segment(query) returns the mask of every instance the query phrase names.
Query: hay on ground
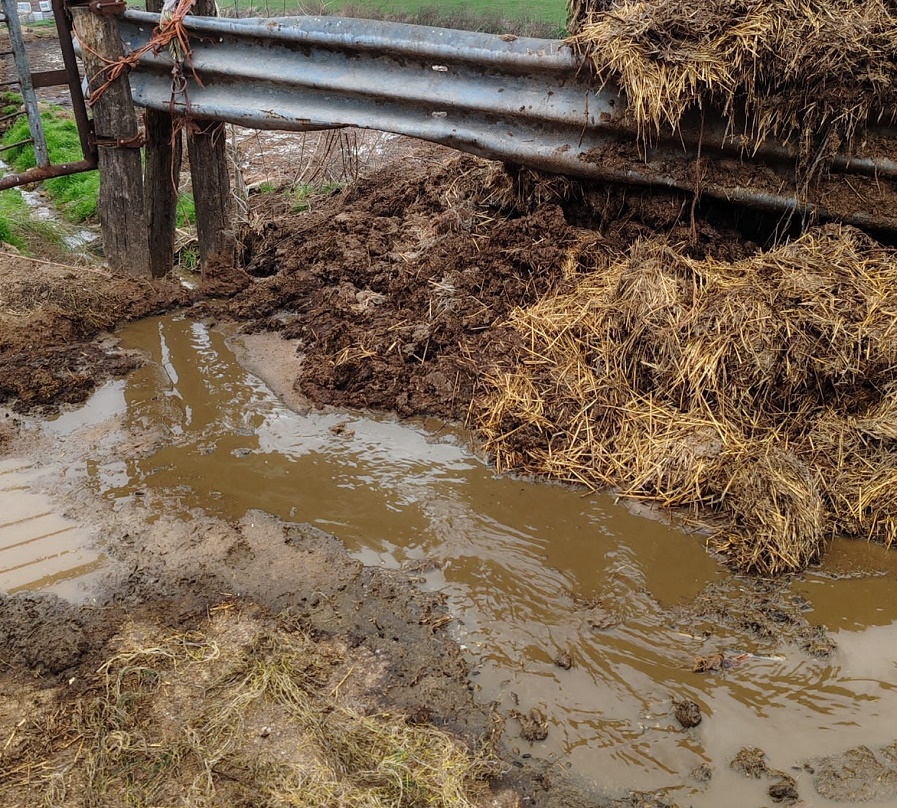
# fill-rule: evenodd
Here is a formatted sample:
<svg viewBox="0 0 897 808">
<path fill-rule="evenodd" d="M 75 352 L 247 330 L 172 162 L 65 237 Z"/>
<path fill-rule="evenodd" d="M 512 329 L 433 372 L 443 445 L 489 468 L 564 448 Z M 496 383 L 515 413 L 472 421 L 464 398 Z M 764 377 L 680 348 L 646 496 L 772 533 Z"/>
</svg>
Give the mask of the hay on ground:
<svg viewBox="0 0 897 808">
<path fill-rule="evenodd" d="M 897 537 L 897 255 L 857 230 L 835 225 L 813 229 L 794 242 L 740 261 L 696 260 L 659 241 L 638 242 L 626 256 L 612 261 L 595 250 L 580 252 L 565 284 L 531 307 L 514 311 L 510 323 L 521 337 L 517 355 L 490 375 L 472 411 L 499 468 L 534 473 L 598 488 L 613 485 L 625 495 L 687 508 L 697 516 L 717 515 L 724 523 L 711 542 L 740 568 L 770 574 L 799 569 L 820 558 L 826 539 L 843 534 L 891 544 Z"/>
<path fill-rule="evenodd" d="M 813 172 L 840 148 L 847 148 L 869 119 L 892 123 L 897 105 L 897 18 L 887 0 L 609 0 L 571 0 L 571 44 L 589 61 L 600 81 L 617 81 L 627 96 L 629 110 L 645 134 L 675 129 L 688 109 L 717 106 L 729 119 L 734 135 L 745 135 L 754 148 L 771 136 L 796 145 L 804 172 Z"/>
<path fill-rule="evenodd" d="M 216 605 L 204 629 L 160 637 L 157 625 L 133 624 L 119 648 L 75 694 L 64 693 L 57 706 L 29 717 L 28 727 L 12 735 L 0 753 L 0 800 L 2 804 L 119 806 L 130 805 L 177 805 L 189 808 L 217 805 L 385 808 L 428 806 L 470 808 L 479 802 L 485 779 L 498 771 L 488 749 L 470 749 L 460 739 L 430 724 L 415 723 L 402 713 L 371 709 L 369 690 L 376 688 L 384 662 L 361 649 L 350 649 L 339 639 L 312 638 L 288 613 L 274 619 L 250 604 L 233 602 Z"/>
</svg>

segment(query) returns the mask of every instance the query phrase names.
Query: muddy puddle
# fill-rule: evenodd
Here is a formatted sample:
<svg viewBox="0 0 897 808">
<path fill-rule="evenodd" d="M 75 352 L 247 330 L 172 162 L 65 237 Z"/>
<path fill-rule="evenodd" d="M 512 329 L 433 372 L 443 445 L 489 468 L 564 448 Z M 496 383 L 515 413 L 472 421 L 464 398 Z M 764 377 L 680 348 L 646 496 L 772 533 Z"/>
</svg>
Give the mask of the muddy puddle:
<svg viewBox="0 0 897 808">
<path fill-rule="evenodd" d="M 105 564 L 104 556 L 86 547 L 91 541 L 91 535 L 74 521 L 65 517 L 50 498 L 31 490 L 35 475 L 34 465 L 23 461 L 0 460 L 0 590 L 11 593 L 26 590 L 50 591 L 70 600 L 79 600 L 86 591 L 87 584 Z"/>
<path fill-rule="evenodd" d="M 745 778 L 728 765 L 743 747 L 761 747 L 771 767 L 791 775 L 805 806 L 835 804 L 815 792 L 813 760 L 863 744 L 877 749 L 897 738 L 897 558 L 877 546 L 837 542 L 822 569 L 798 577 L 768 597 L 799 605 L 790 612 L 763 606 L 772 623 L 827 626 L 837 648 L 818 658 L 799 645 L 759 633 L 737 618 L 741 594 L 754 586 L 727 573 L 705 552 L 702 537 L 629 510 L 608 496 L 586 496 L 566 488 L 498 477 L 470 450 L 464 433 L 441 422 L 399 423 L 392 419 L 303 409 L 290 388 L 297 361 L 290 345 L 264 335 L 233 337 L 194 321 L 167 316 L 130 325 L 121 332 L 122 346 L 143 352 L 152 360 L 123 380 L 103 386 L 82 408 L 43 423 L 42 431 L 60 457 L 77 444 L 82 459 L 66 467 L 66 479 L 108 500 L 115 509 L 145 508 L 151 517 L 201 510 L 234 521 L 253 508 L 333 532 L 364 563 L 410 569 L 425 587 L 448 595 L 456 636 L 469 656 L 478 699 L 498 703 L 507 721 L 506 742 L 521 769 L 548 762 L 550 771 L 573 774 L 605 791 L 666 789 L 665 801 L 694 806 L 755 806 L 769 803 L 769 778 Z M 66 574 L 70 589 L 103 558 L 79 544 L 76 526 L 51 513 L 39 496 L 28 491 L 28 468 L 11 460 L 0 468 L 0 500 L 16 491 L 18 511 L 5 506 L 0 542 L 0 587 L 41 589 Z M 28 550 L 61 530 L 71 557 L 41 575 L 25 572 Z M 674 715 L 672 699 L 695 701 L 704 716 L 699 726 L 685 730 Z M 693 673 L 694 659 L 719 653 L 738 663 L 706 673 Z M 736 619 L 692 610 L 693 603 L 725 599 Z M 875 792 L 867 805 L 892 805 L 895 792 Z M 26 561 L 3 561 L 15 551 Z"/>
</svg>

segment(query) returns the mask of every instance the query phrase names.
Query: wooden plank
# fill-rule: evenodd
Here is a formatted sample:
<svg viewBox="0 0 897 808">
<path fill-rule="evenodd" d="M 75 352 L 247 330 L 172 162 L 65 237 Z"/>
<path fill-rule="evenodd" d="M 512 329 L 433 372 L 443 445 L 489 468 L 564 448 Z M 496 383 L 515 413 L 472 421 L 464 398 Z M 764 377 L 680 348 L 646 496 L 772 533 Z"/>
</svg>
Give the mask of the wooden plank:
<svg viewBox="0 0 897 808">
<path fill-rule="evenodd" d="M 99 146 L 100 186 L 98 208 L 106 260 L 112 269 L 134 276 L 147 277 L 151 275 L 149 249 L 143 193 L 143 173 L 139 146 L 101 145 L 119 140 L 135 142 L 138 132 L 137 122 L 126 73 L 109 86 L 93 107 L 94 127 Z M 83 46 L 83 60 L 91 92 L 95 91 L 106 82 L 103 68 L 123 55 L 116 17 L 98 15 L 85 8 L 71 7 L 76 32 Z"/>
<path fill-rule="evenodd" d="M 178 195 L 177 188 L 180 176 L 182 157 L 182 139 L 179 132 L 175 133 L 171 115 L 165 111 L 146 109 L 144 121 L 146 141 L 144 179 L 145 207 L 148 227 L 151 271 L 153 277 L 165 277 L 173 267 Z M 163 0 L 146 0 L 147 11 L 159 13 L 162 8 Z"/>
<path fill-rule="evenodd" d="M 233 230 L 233 204 L 227 158 L 225 124 L 211 121 L 195 121 L 187 128 L 187 143 L 197 221 L 197 234 L 199 242 L 200 266 L 203 273 L 220 269 L 229 269 L 235 265 L 235 236 Z M 197 0 L 191 13 L 201 16 L 217 16 L 216 0 Z"/>
</svg>

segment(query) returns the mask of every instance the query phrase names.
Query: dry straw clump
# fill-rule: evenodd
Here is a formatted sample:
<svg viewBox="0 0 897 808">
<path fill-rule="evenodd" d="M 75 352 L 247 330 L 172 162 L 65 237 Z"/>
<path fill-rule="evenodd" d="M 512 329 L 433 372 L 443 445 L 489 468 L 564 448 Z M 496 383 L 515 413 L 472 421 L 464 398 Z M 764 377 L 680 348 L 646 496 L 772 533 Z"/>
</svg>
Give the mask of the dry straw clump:
<svg viewBox="0 0 897 808">
<path fill-rule="evenodd" d="M 607 0 L 571 0 L 571 44 L 589 60 L 600 80 L 618 82 L 626 93 L 629 109 L 645 134 L 676 127 L 688 109 L 714 104 L 733 122 L 745 111 L 743 132 L 755 146 L 771 135 L 796 145 L 804 168 L 811 171 L 842 146 L 847 146 L 870 117 L 892 121 L 897 104 L 897 21 L 890 0 Z"/>
<path fill-rule="evenodd" d="M 500 470 L 513 469 L 596 487 L 615 486 L 622 494 L 723 519 L 710 543 L 742 569 L 772 574 L 799 569 L 820 558 L 826 539 L 842 534 L 891 543 L 897 538 L 897 252 L 850 228 L 831 225 L 811 230 L 793 242 L 737 262 L 690 258 L 660 241 L 637 242 L 625 257 L 610 258 L 594 246 L 568 259 L 562 287 L 530 308 L 514 310 L 510 321 L 522 344 L 513 360 L 490 375 L 472 411 Z"/>
</svg>

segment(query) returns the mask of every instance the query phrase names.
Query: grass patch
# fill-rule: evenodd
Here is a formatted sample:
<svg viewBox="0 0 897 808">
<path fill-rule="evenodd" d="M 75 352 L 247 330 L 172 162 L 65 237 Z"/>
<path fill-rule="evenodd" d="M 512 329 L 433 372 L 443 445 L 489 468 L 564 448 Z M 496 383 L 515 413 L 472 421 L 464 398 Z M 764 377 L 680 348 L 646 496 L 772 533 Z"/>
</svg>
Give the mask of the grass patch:
<svg viewBox="0 0 897 808">
<path fill-rule="evenodd" d="M 23 99 L 20 94 L 13 92 L 4 92 L 0 94 L 0 105 L 1 103 L 0 112 L 4 115 L 9 115 L 16 112 L 22 107 Z"/>
<path fill-rule="evenodd" d="M 56 204 L 65 218 L 73 222 L 81 222 L 95 216 L 99 189 L 99 175 L 96 170 L 47 180 L 43 184 L 46 191 Z M 57 106 L 41 113 L 50 161 L 55 164 L 83 160 L 77 127 L 71 114 Z M 34 151 L 30 143 L 6 151 L 7 159 L 18 173 L 37 166 Z M 3 145 L 9 145 L 30 138 L 27 118 L 23 114 L 3 136 Z"/>
<path fill-rule="evenodd" d="M 196 221 L 196 213 L 195 202 L 192 194 L 183 193 L 179 196 L 176 213 L 176 221 L 177 227 L 185 227 L 195 225 Z"/>
<path fill-rule="evenodd" d="M 291 188 L 288 192 L 288 196 L 292 203 L 292 208 L 294 212 L 304 212 L 310 210 L 315 198 L 328 195 L 343 188 L 340 183 L 325 183 L 320 185 L 301 183 Z"/>
<path fill-rule="evenodd" d="M 18 189 L 10 189 L 0 193 L 0 241 L 20 249 L 24 249 L 25 245 L 19 231 L 19 224 L 24 218 L 29 217 L 28 207 Z"/>
<path fill-rule="evenodd" d="M 192 241 L 177 251 L 176 257 L 176 261 L 181 270 L 185 272 L 195 272 L 199 270 L 199 265 L 200 259 L 198 243 L 196 241 Z"/>
<path fill-rule="evenodd" d="M 0 192 L 0 242 L 11 245 L 26 254 L 50 254 L 60 252 L 63 248 L 64 235 L 62 226 L 50 220 L 36 217 L 18 189 L 14 188 Z"/>
<path fill-rule="evenodd" d="M 390 20 L 415 24 L 497 33 L 513 33 L 518 35 L 556 38 L 564 36 L 568 5 L 562 0 L 493 0 L 386 0 L 354 0 L 332 3 L 320 0 L 227 0 L 220 5 L 223 12 L 233 16 L 253 16 L 328 15 Z"/>
</svg>

